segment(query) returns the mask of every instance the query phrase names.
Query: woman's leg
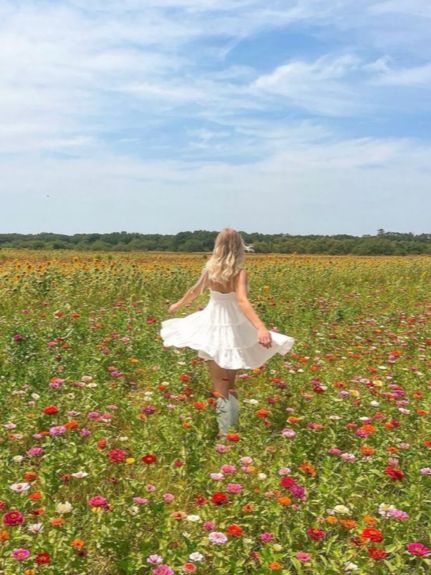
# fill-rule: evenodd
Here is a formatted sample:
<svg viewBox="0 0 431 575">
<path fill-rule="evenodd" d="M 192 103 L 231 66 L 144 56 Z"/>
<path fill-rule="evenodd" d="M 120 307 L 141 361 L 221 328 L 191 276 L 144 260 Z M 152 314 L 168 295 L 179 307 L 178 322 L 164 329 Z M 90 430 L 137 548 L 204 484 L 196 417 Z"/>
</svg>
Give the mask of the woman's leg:
<svg viewBox="0 0 431 575">
<path fill-rule="evenodd" d="M 238 428 L 239 416 L 239 405 L 237 389 L 236 390 L 235 383 L 236 375 L 238 370 L 225 370 L 228 372 L 229 384 L 229 396 L 231 416 L 231 425 L 236 428 Z"/>
<path fill-rule="evenodd" d="M 228 433 L 231 422 L 231 416 L 229 394 L 230 379 L 226 375 L 226 370 L 222 368 L 213 360 L 208 360 L 208 367 L 212 383 L 212 393 L 216 398 L 216 405 L 217 419 L 219 430 L 218 436 L 224 436 Z"/>
<path fill-rule="evenodd" d="M 212 387 L 213 395 L 220 398 L 220 395 L 228 399 L 228 395 L 230 386 L 230 380 L 226 372 L 228 371 L 221 367 L 213 360 L 208 360 L 207 362 L 210 375 L 212 382 Z"/>
</svg>

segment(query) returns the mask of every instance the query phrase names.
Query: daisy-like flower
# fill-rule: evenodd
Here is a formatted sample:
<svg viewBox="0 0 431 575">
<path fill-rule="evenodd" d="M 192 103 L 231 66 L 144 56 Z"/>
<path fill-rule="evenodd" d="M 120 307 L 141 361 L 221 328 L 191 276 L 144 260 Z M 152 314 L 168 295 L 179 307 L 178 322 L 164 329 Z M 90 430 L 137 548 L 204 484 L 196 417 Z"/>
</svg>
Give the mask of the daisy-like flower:
<svg viewBox="0 0 431 575">
<path fill-rule="evenodd" d="M 60 514 L 64 514 L 69 513 L 72 511 L 73 507 L 70 502 L 67 501 L 63 503 L 58 503 L 56 507 L 56 512 Z"/>
<path fill-rule="evenodd" d="M 328 514 L 331 515 L 339 514 L 344 515 L 348 515 L 351 513 L 350 509 L 346 506 L 339 504 L 340 505 L 336 505 L 333 509 L 327 509 Z"/>
<path fill-rule="evenodd" d="M 226 535 L 224 533 L 220 532 L 211 532 L 208 537 L 208 538 L 211 543 L 218 544 L 224 544 L 226 543 L 228 539 Z"/>
<path fill-rule="evenodd" d="M 84 471 L 78 471 L 80 472 L 71 473 L 72 477 L 80 479 L 84 478 L 88 476 L 88 473 Z"/>
<path fill-rule="evenodd" d="M 186 520 L 192 522 L 196 523 L 201 521 L 201 517 L 199 515 L 195 515 L 191 514 L 192 515 L 187 515 Z"/>
<path fill-rule="evenodd" d="M 44 527 L 42 523 L 36 523 L 28 525 L 28 531 L 33 534 L 37 534 L 42 532 Z"/>
<path fill-rule="evenodd" d="M 22 483 L 17 483 L 10 485 L 10 489 L 17 493 L 21 493 L 26 491 L 30 488 L 30 484 L 25 482 L 20 482 Z"/>
<path fill-rule="evenodd" d="M 204 556 L 200 553 L 198 552 L 194 552 L 189 555 L 189 560 L 193 562 L 199 562 L 204 560 Z"/>
</svg>

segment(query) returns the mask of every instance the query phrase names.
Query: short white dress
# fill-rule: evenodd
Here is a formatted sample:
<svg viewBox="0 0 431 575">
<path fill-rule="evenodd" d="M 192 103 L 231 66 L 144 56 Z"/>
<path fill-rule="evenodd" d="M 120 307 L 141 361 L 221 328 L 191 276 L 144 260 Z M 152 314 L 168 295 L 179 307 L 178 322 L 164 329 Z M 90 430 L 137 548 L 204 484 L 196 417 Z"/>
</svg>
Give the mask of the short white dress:
<svg viewBox="0 0 431 575">
<path fill-rule="evenodd" d="M 242 311 L 237 301 L 235 292 L 224 293 L 210 289 L 210 300 L 205 308 L 181 318 L 168 319 L 161 322 L 160 334 L 165 347 L 173 346 L 179 348 L 187 347 L 198 350 L 198 356 L 206 360 L 214 360 L 220 367 L 230 369 L 250 369 L 260 367 L 268 360 L 277 353 L 283 355 L 290 351 L 295 342 L 295 338 L 271 330 L 272 344 L 268 349 L 258 342 L 257 330 Z"/>
</svg>

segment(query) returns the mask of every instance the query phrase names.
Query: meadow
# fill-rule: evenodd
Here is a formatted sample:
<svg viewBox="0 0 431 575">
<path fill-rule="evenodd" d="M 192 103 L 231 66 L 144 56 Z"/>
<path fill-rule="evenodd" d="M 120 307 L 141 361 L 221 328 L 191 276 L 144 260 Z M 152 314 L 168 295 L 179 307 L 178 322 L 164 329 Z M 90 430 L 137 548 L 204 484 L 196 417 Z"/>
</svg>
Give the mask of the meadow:
<svg viewBox="0 0 431 575">
<path fill-rule="evenodd" d="M 389 257 L 246 255 L 251 302 L 268 327 L 296 338 L 294 349 L 285 356 L 277 355 L 259 369 L 239 371 L 240 429 L 223 441 L 216 440 L 216 412 L 206 365 L 192 349 L 164 348 L 159 337 L 160 321 L 169 317 L 168 308 L 197 278 L 208 254 L 122 253 L 4 250 L 0 250 L 0 574 L 5 575 L 166 575 L 195 573 L 199 575 L 333 575 L 428 574 L 431 570 L 431 258 L 424 256 Z M 204 294 L 176 315 L 188 314 L 206 305 L 208 294 Z"/>
</svg>

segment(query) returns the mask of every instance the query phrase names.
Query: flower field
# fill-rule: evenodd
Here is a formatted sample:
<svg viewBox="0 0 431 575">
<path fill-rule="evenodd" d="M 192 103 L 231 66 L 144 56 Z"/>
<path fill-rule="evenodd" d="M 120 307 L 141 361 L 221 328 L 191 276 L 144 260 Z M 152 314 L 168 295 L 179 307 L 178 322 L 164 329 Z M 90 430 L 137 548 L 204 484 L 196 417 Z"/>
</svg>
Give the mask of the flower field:
<svg viewBox="0 0 431 575">
<path fill-rule="evenodd" d="M 159 335 L 160 321 L 169 317 L 168 308 L 196 280 L 206 258 L 205 254 L 42 252 L 0 250 L 0 575 L 170 575 L 175 574 L 222 575 L 271 574 L 332 575 L 429 574 L 431 570 L 431 263 L 430 257 L 383 257 L 246 255 L 251 301 L 268 328 L 293 336 L 297 343 L 287 356 L 277 355 L 259 369 L 239 371 L 240 430 L 217 442 L 215 403 L 205 363 L 190 349 L 163 348 Z M 208 294 L 204 294 L 177 315 L 188 314 L 206 305 Z"/>
</svg>

